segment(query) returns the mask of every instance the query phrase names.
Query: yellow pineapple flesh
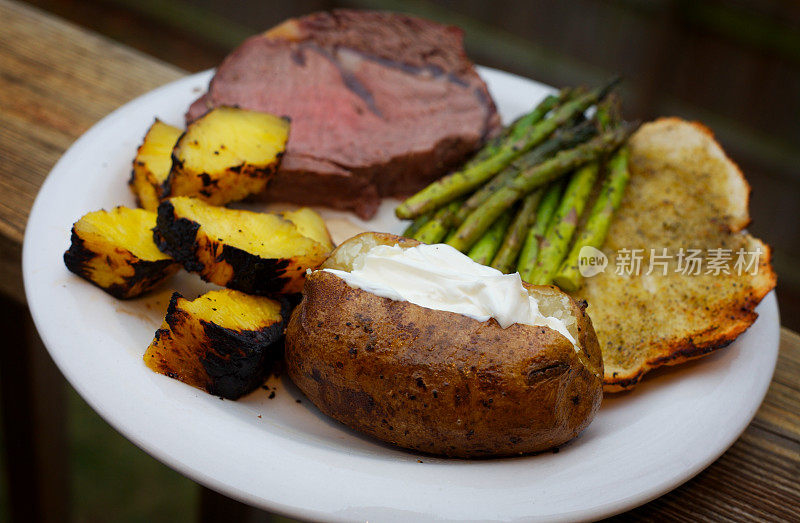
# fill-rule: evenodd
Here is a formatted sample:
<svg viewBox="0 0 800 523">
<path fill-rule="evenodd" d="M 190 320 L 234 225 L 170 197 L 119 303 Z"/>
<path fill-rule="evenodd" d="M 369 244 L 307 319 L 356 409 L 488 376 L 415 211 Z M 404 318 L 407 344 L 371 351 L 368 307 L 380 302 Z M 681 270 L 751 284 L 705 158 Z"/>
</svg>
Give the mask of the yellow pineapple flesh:
<svg viewBox="0 0 800 523">
<path fill-rule="evenodd" d="M 136 196 L 141 207 L 147 210 L 155 212 L 162 197 L 165 183 L 169 175 L 172 165 L 172 151 L 183 130 L 156 119 L 146 134 L 143 143 L 139 148 L 133 163 L 133 170 L 129 185 Z"/>
<path fill-rule="evenodd" d="M 152 370 L 223 397 L 235 399 L 258 386 L 262 381 L 270 363 L 279 353 L 287 309 L 284 304 L 269 298 L 253 296 L 229 289 L 222 289 L 209 292 L 193 300 L 189 300 L 176 293 L 172 295 L 165 319 L 144 355 L 144 362 Z"/>
<path fill-rule="evenodd" d="M 297 293 L 301 291 L 307 269 L 317 267 L 334 248 L 322 218 L 309 208 L 282 214 L 260 213 L 214 206 L 197 199 L 185 197 L 175 197 L 161 203 L 155 234 L 159 247 L 182 263 L 187 270 L 197 272 L 207 281 L 245 292 L 262 295 Z"/>
<path fill-rule="evenodd" d="M 177 271 L 179 266 L 171 257 L 159 250 L 153 240 L 152 230 L 156 224 L 156 214 L 147 210 L 118 207 L 108 211 L 102 210 L 89 213 L 73 225 L 70 249 L 64 255 L 65 264 L 69 270 L 119 298 L 130 298 L 138 296 L 152 288 Z"/>
<path fill-rule="evenodd" d="M 212 110 L 191 124 L 175 146 L 172 167 L 168 182 L 168 192 L 170 196 L 193 196 L 218 206 L 264 190 L 268 181 L 276 171 L 285 148 L 289 132 L 289 121 L 270 114 L 223 106 Z"/>
</svg>

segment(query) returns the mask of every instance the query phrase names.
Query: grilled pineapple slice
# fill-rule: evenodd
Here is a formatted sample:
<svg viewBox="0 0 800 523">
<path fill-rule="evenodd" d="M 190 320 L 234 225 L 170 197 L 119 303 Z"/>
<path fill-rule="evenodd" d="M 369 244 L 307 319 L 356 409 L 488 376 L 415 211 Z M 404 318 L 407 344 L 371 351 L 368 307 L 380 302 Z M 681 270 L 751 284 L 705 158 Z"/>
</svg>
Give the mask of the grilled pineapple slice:
<svg viewBox="0 0 800 523">
<path fill-rule="evenodd" d="M 141 209 L 118 207 L 110 211 L 101 210 L 87 214 L 72 226 L 71 247 L 64 253 L 64 262 L 69 270 L 96 285 L 115 297 L 122 299 L 137 297 L 155 286 L 180 269 L 180 265 L 157 248 L 153 240 L 152 231 L 156 224 L 156 213 Z"/>
<path fill-rule="evenodd" d="M 164 185 L 169 175 L 172 164 L 171 153 L 182 133 L 181 129 L 174 127 L 156 119 L 146 134 L 134 160 L 129 186 L 136 196 L 140 206 L 150 211 L 155 212 L 164 192 Z"/>
<path fill-rule="evenodd" d="M 279 214 L 260 213 L 213 206 L 195 198 L 174 197 L 160 203 L 154 237 L 159 248 L 181 262 L 187 270 L 199 273 L 204 280 L 223 286 L 258 295 L 290 294 L 301 292 L 307 269 L 315 267 L 323 261 L 334 247 L 322 218 L 314 211 L 306 208 Z"/>
<path fill-rule="evenodd" d="M 286 303 L 263 297 L 252 296 L 229 289 L 210 291 L 194 300 L 188 300 L 176 292 L 172 295 L 164 321 L 156 333 L 144 356 L 145 363 L 152 370 L 224 398 L 235 399 L 259 386 L 263 381 L 271 360 L 279 356 L 282 349 L 283 334 L 288 312 Z"/>
<path fill-rule="evenodd" d="M 167 183 L 167 196 L 194 196 L 216 205 L 238 200 L 264 189 L 268 181 L 276 171 L 288 138 L 289 126 L 288 120 L 270 114 L 223 106 L 214 109 L 192 123 L 178 141 L 172 153 L 172 168 Z"/>
</svg>

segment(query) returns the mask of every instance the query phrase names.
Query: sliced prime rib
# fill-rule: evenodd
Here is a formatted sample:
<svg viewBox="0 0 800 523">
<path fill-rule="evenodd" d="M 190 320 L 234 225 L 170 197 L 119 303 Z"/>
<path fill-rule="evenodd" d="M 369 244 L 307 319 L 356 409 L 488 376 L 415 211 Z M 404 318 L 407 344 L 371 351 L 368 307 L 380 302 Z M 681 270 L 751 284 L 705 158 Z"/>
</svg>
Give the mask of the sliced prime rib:
<svg viewBox="0 0 800 523">
<path fill-rule="evenodd" d="M 287 150 L 279 170 L 263 196 L 270 200 L 348 209 L 367 219 L 374 214 L 381 197 L 412 193 L 460 163 L 499 127 L 499 117 L 486 87 L 463 50 L 461 29 L 401 14 L 355 10 L 335 10 L 289 20 L 266 32 L 247 39 L 222 62 L 211 82 L 207 93 L 191 105 L 186 116 L 189 123 L 215 106 L 233 105 L 290 117 L 292 123 Z"/>
</svg>

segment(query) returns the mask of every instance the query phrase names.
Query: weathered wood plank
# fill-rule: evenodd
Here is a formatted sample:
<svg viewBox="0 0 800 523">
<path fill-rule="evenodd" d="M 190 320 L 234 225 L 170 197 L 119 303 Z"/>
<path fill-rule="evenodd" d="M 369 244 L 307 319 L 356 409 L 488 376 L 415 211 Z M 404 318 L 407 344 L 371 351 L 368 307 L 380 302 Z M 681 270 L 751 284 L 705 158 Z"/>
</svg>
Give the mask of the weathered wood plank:
<svg viewBox="0 0 800 523">
<path fill-rule="evenodd" d="M 765 399 L 754 420 L 739 440 L 718 460 L 696 477 L 675 490 L 614 520 L 659 521 L 667 519 L 702 521 L 800 521 L 800 380 L 800 374 L 796 371 L 800 355 L 800 336 L 787 329 L 781 329 L 780 352 L 774 379 Z"/>
<path fill-rule="evenodd" d="M 0 235 L 21 243 L 28 214 L 38 189 L 52 166 L 69 144 L 102 117 L 122 104 L 158 86 L 181 77 L 186 74 L 179 69 L 66 23 L 32 8 L 3 0 L 0 4 L 0 56 L 0 126 L 0 207 Z"/>
</svg>

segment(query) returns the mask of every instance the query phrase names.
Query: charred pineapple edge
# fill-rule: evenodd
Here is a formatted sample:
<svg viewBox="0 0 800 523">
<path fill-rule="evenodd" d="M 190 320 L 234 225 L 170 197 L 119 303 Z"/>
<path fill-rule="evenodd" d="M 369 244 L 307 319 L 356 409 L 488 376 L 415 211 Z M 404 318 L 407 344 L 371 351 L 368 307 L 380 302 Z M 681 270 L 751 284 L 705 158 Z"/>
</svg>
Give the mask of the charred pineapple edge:
<svg viewBox="0 0 800 523">
<path fill-rule="evenodd" d="M 282 342 L 291 311 L 288 300 L 280 298 L 256 297 L 260 299 L 275 301 L 279 307 L 280 320 L 254 329 L 237 329 L 224 327 L 195 315 L 180 306 L 182 301 L 192 302 L 176 291 L 172 294 L 163 323 L 155 332 L 153 340 L 143 356 L 144 362 L 151 370 L 223 398 L 234 400 L 254 390 L 262 383 L 270 368 L 269 361 L 278 359 L 282 353 Z M 154 361 L 159 355 L 159 351 L 172 351 L 173 344 L 181 344 L 203 369 L 204 375 L 200 381 L 189 380 L 181 370 L 169 368 L 164 360 Z M 181 336 L 176 336 L 176 330 L 194 321 L 202 330 L 204 338 L 200 340 L 187 339 L 187 333 L 183 332 Z M 222 290 L 233 294 L 240 291 Z M 195 299 L 204 298 L 205 294 Z"/>
<path fill-rule="evenodd" d="M 264 296 L 275 296 L 283 294 L 300 294 L 305 276 L 305 269 L 316 265 L 323 260 L 328 248 L 321 249 L 321 255 L 317 256 L 313 253 L 300 253 L 290 258 L 265 258 L 228 244 L 224 241 L 201 233 L 202 223 L 179 215 L 169 198 L 159 204 L 156 226 L 153 231 L 153 237 L 157 247 L 183 265 L 187 271 L 198 273 L 203 280 L 243 292 Z M 230 273 L 226 278 L 216 275 L 227 271 L 223 270 L 225 265 L 230 267 Z"/>
<path fill-rule="evenodd" d="M 116 245 L 104 238 L 108 252 L 95 252 L 86 246 L 87 239 L 81 236 L 77 230 L 80 220 L 73 224 L 71 231 L 70 247 L 64 252 L 63 260 L 67 269 L 92 284 L 118 299 L 132 299 L 140 296 L 148 292 L 162 283 L 180 269 L 180 265 L 175 259 L 168 259 L 148 260 L 137 257 L 123 245 Z M 119 269 L 112 266 L 116 264 L 120 267 L 129 267 L 134 273 L 129 276 L 120 276 L 124 283 L 115 283 L 105 286 L 94 279 L 93 275 L 97 267 L 91 267 L 93 262 L 103 266 L 111 273 L 118 273 Z"/>
</svg>

